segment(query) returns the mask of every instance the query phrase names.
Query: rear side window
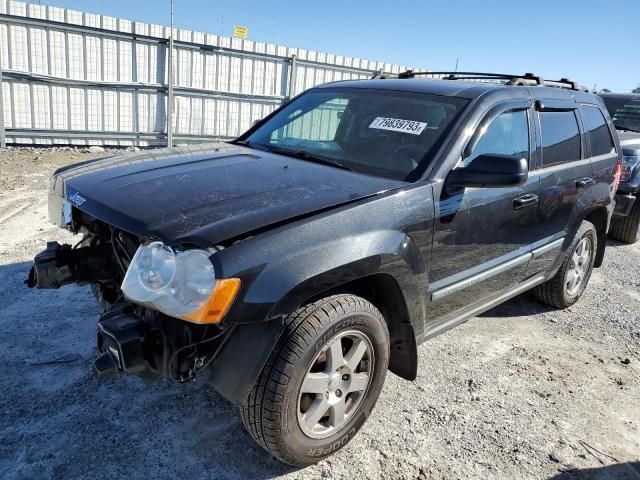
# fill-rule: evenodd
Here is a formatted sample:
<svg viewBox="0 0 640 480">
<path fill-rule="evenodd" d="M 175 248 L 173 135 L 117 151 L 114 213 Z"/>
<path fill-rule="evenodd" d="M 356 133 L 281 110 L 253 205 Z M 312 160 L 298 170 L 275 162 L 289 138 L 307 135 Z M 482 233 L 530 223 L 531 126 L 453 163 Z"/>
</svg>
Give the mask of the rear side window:
<svg viewBox="0 0 640 480">
<path fill-rule="evenodd" d="M 591 146 L 591 156 L 606 155 L 615 152 L 615 146 L 609 128 L 603 115 L 598 107 L 589 105 L 583 105 L 582 109 Z"/>
<path fill-rule="evenodd" d="M 470 154 L 464 161 L 465 166 L 469 164 L 476 158 L 481 155 L 494 154 L 511 156 L 519 158 L 525 158 L 529 161 L 529 130 L 526 110 L 509 110 L 498 115 L 488 126 L 473 148 Z"/>
<path fill-rule="evenodd" d="M 539 113 L 540 117 L 542 144 L 543 166 L 548 167 L 574 161 L 581 159 L 581 145 L 580 134 L 576 116 L 573 111 L 556 111 L 550 112 L 546 111 Z"/>
</svg>

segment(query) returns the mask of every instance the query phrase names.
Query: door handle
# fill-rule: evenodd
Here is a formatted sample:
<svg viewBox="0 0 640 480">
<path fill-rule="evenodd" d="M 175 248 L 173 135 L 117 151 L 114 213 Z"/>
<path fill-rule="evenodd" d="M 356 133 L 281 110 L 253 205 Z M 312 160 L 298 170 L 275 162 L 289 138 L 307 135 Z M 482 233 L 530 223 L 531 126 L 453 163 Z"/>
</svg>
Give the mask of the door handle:
<svg viewBox="0 0 640 480">
<path fill-rule="evenodd" d="M 516 210 L 524 208 L 538 203 L 538 196 L 534 194 L 526 194 L 515 199 L 514 200 L 513 205 L 513 209 Z"/>
<path fill-rule="evenodd" d="M 576 181 L 576 187 L 579 188 L 584 188 L 590 186 L 594 184 L 594 182 L 593 178 L 589 177 L 585 177 Z"/>
</svg>

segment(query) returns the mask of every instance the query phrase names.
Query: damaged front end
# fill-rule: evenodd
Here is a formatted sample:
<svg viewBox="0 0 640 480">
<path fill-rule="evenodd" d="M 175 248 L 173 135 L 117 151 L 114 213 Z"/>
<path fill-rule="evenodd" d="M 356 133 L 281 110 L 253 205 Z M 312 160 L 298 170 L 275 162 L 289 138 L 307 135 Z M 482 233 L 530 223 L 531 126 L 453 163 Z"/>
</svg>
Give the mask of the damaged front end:
<svg viewBox="0 0 640 480">
<path fill-rule="evenodd" d="M 30 288 L 56 289 L 69 284 L 89 285 L 100 305 L 101 313 L 97 330 L 97 346 L 100 354 L 93 364 L 99 378 L 111 378 L 121 373 L 134 374 L 148 382 L 158 377 L 167 377 L 182 382 L 192 380 L 198 371 L 211 362 L 230 328 L 224 329 L 219 324 L 235 295 L 240 282 L 234 282 L 232 295 L 229 295 L 228 279 L 216 280 L 213 266 L 209 260 L 210 252 L 196 249 L 182 249 L 166 247 L 160 242 L 132 235 L 96 219 L 72 206 L 69 213 L 67 228 L 73 232 L 82 235 L 82 240 L 74 246 L 49 241 L 46 249 L 35 256 L 33 265 L 25 282 Z M 227 287 L 225 302 L 221 300 L 220 286 Z"/>
<path fill-rule="evenodd" d="M 97 346 L 101 354 L 94 362 L 95 371 L 99 378 L 111 378 L 121 373 L 134 374 L 149 382 L 158 377 L 165 377 L 184 382 L 194 379 L 198 371 L 205 367 L 213 359 L 223 340 L 223 329 L 191 324 L 151 310 L 137 311 L 132 305 L 122 304 L 110 309 L 102 315 L 98 323 Z"/>
</svg>

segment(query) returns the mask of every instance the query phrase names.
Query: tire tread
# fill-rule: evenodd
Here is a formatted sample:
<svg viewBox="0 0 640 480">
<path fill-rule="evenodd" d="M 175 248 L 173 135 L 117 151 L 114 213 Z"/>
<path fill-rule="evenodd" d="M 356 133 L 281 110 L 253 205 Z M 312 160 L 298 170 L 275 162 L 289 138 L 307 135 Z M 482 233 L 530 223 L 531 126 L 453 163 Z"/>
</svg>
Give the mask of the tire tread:
<svg viewBox="0 0 640 480">
<path fill-rule="evenodd" d="M 577 299 L 572 303 L 567 302 L 564 295 L 564 279 L 571 260 L 571 256 L 579 241 L 588 230 L 595 230 L 595 226 L 590 222 L 585 220 L 582 223 L 569 247 L 563 254 L 563 259 L 560 268 L 554 277 L 544 283 L 537 286 L 532 290 L 533 295 L 538 301 L 559 309 L 563 309 L 568 307 L 577 301 Z M 594 250 L 597 246 L 598 245 L 594 245 Z"/>
<path fill-rule="evenodd" d="M 619 218 L 614 218 L 611 223 L 609 234 L 610 237 L 628 244 L 632 244 L 638 241 L 640 220 L 640 198 L 637 198 L 628 216 Z"/>
<path fill-rule="evenodd" d="M 289 464 L 303 466 L 307 465 L 289 453 L 281 439 L 280 433 L 282 428 L 281 409 L 290 376 L 286 372 L 296 368 L 296 363 L 306 349 L 312 345 L 322 329 L 328 326 L 336 315 L 342 315 L 349 311 L 367 311 L 378 317 L 381 322 L 386 322 L 378 310 L 369 302 L 355 295 L 341 294 L 329 296 L 299 308 L 285 319 L 285 329 L 258 379 L 241 408 L 241 418 L 248 432 L 255 440 L 260 445 L 275 457 Z"/>
</svg>

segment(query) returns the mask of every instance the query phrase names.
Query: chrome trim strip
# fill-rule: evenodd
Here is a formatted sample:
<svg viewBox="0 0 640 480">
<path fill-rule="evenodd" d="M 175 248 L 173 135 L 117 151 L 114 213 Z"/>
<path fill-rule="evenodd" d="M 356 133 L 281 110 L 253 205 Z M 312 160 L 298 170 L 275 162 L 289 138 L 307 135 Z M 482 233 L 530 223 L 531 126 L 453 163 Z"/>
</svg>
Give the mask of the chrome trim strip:
<svg viewBox="0 0 640 480">
<path fill-rule="evenodd" d="M 533 256 L 531 252 L 525 254 L 503 263 L 465 279 L 448 286 L 432 292 L 431 299 L 432 301 L 436 301 L 493 277 L 525 263 L 527 263 Z"/>
<path fill-rule="evenodd" d="M 562 246 L 564 242 L 565 238 L 563 237 L 535 249 L 532 251 L 533 256 L 532 258 L 534 259 L 538 258 L 546 253 Z"/>
<path fill-rule="evenodd" d="M 428 328 L 421 336 L 416 339 L 417 343 L 419 344 L 430 338 L 437 336 L 437 335 L 489 310 L 509 299 L 514 297 L 545 281 L 545 276 L 536 276 L 520 284 L 514 288 L 474 308 L 456 316 L 446 319 Z"/>
</svg>

